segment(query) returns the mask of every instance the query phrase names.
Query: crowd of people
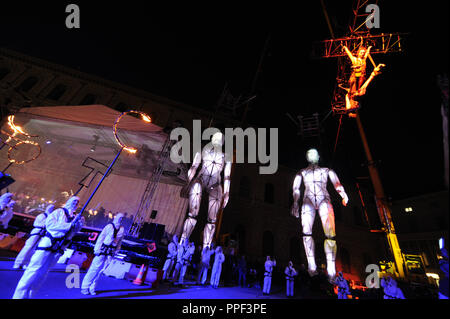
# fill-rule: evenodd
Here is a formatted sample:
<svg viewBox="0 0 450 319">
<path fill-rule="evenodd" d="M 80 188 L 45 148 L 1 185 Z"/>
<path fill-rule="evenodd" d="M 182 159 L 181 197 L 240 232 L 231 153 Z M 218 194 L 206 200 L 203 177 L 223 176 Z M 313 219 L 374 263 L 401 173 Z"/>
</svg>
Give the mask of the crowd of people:
<svg viewBox="0 0 450 319">
<path fill-rule="evenodd" d="M 281 292 L 281 286 L 287 297 L 294 297 L 296 293 L 308 290 L 307 295 L 314 291 L 328 293 L 331 298 L 336 287 L 338 299 L 347 299 L 352 293 L 351 286 L 340 271 L 333 282 L 329 281 L 325 270 L 319 267 L 317 275 L 311 276 L 303 264 L 296 268 L 290 260 L 287 266 L 278 265 L 274 257 L 266 256 L 266 261 L 235 254 L 235 248 L 216 246 L 195 247 L 194 243 L 188 240 L 179 243 L 175 234 L 168 246 L 168 253 L 163 268 L 163 280 L 178 286 L 185 284 L 185 280 L 193 281 L 198 285 L 209 285 L 213 288 L 239 286 L 243 288 L 256 288 L 262 290 L 263 296 Z M 106 211 L 96 215 L 103 216 L 104 220 L 89 219 L 75 217 L 79 201 L 78 197 L 72 195 L 61 208 L 49 203 L 35 219 L 32 230 L 24 246 L 16 258 L 13 269 L 26 269 L 16 288 L 13 298 L 31 298 L 43 283 L 49 270 L 63 253 L 64 243 L 83 226 L 92 223 L 103 228 L 94 247 L 94 259 L 83 281 L 81 293 L 95 295 L 95 288 L 99 279 L 120 248 L 126 229 L 126 213 L 114 214 L 112 219 L 105 219 Z M 403 287 L 392 277 L 381 278 L 381 289 L 368 289 L 368 293 L 359 295 L 363 298 L 406 299 Z M 16 203 L 12 193 L 5 193 L 0 198 L 0 228 L 6 229 Z M 446 248 L 442 247 L 440 263 L 444 276 L 440 281 L 439 299 L 448 299 L 448 254 Z M 272 291 L 272 278 L 277 287 L 276 291 Z"/>
</svg>

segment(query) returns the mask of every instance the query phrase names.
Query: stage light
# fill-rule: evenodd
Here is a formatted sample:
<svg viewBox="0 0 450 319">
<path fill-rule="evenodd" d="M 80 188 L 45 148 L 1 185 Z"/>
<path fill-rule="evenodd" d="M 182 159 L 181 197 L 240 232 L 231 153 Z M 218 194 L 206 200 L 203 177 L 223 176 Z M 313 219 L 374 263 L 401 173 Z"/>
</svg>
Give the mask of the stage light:
<svg viewBox="0 0 450 319">
<path fill-rule="evenodd" d="M 96 145 L 95 145 L 91 147 L 90 151 L 93 152 L 96 150 Z"/>
<path fill-rule="evenodd" d="M 426 273 L 427 277 L 430 277 L 436 280 L 439 280 L 440 278 L 438 274 L 434 273 Z"/>
<path fill-rule="evenodd" d="M 52 143 L 49 139 L 48 141 L 47 139 L 46 144 L 51 144 Z"/>
<path fill-rule="evenodd" d="M 403 210 L 406 212 L 413 212 L 413 211 L 412 207 L 408 207 Z"/>
</svg>

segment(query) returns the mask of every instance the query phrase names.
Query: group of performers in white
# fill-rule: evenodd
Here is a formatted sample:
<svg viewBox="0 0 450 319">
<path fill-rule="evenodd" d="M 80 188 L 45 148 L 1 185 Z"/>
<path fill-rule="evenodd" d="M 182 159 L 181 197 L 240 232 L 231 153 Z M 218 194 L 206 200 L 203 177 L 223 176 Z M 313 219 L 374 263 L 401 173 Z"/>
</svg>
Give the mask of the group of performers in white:
<svg viewBox="0 0 450 319">
<path fill-rule="evenodd" d="M 211 139 L 213 147 L 203 150 L 202 154 L 195 154 L 192 166 L 188 172 L 188 183 L 182 191 L 189 196 L 189 209 L 180 240 L 175 234 L 168 246 L 168 253 L 163 268 L 163 280 L 170 280 L 176 284 L 182 285 L 195 250 L 194 243 L 188 240 L 195 226 L 203 190 L 209 195 L 208 218 L 203 234 L 203 241 L 200 266 L 198 270 L 197 283 L 206 285 L 211 258 L 214 254 L 214 260 L 210 276 L 210 286 L 218 289 L 225 256 L 220 246 L 214 247 L 213 238 L 217 213 L 225 207 L 229 199 L 231 164 L 222 152 L 223 136 L 219 131 Z M 339 298 L 346 298 L 348 291 L 348 285 L 341 272 L 336 277 L 335 262 L 337 248 L 333 208 L 326 187 L 329 178 L 341 197 L 343 206 L 347 204 L 348 198 L 335 172 L 329 168 L 319 167 L 319 155 L 316 149 L 310 149 L 306 155 L 309 166 L 299 171 L 293 182 L 293 195 L 294 201 L 291 211 L 291 215 L 301 219 L 304 246 L 310 275 L 317 274 L 314 243 L 312 231 L 316 211 L 318 211 L 326 238 L 324 244 L 324 250 L 326 254 L 327 270 L 330 281 L 339 287 Z M 83 218 L 73 223 L 74 213 L 79 203 L 79 197 L 73 196 L 59 209 L 50 204 L 45 212 L 36 217 L 33 230 L 14 263 L 14 269 L 25 269 L 12 298 L 32 298 L 43 283 L 49 271 L 63 254 L 63 249 L 71 233 L 75 233 L 81 229 L 84 222 Z M 94 258 L 82 282 L 81 293 L 88 295 L 95 295 L 97 282 L 120 248 L 124 233 L 124 229 L 121 225 L 123 214 L 115 215 L 114 221 L 106 225 L 98 237 L 94 249 Z M 264 271 L 263 295 L 270 295 L 273 270 L 276 265 L 276 260 L 267 255 Z M 285 269 L 286 287 L 286 295 L 292 298 L 294 289 L 294 279 L 298 274 L 291 261 Z M 8 192 L 0 198 L 2 213 L 11 208 L 11 196 Z M 299 208 L 300 188 L 304 184 L 303 205 Z M 395 284 L 391 281 L 387 281 L 382 284 L 389 288 Z M 388 294 L 398 298 L 400 294 L 392 292 Z M 221 178 L 222 171 L 224 175 L 223 188 Z"/>
</svg>

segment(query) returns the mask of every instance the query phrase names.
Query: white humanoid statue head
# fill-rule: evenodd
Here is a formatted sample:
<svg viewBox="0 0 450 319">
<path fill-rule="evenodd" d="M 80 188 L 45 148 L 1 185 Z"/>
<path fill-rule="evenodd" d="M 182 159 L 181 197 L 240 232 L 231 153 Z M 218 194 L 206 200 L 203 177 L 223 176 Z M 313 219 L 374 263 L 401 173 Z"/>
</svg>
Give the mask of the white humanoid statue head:
<svg viewBox="0 0 450 319">
<path fill-rule="evenodd" d="M 320 157 L 318 151 L 315 149 L 309 149 L 306 153 L 306 158 L 309 163 L 314 164 L 318 164 Z"/>
<path fill-rule="evenodd" d="M 69 198 L 65 204 L 64 207 L 65 208 L 71 212 L 75 211 L 77 209 L 79 202 L 79 197 L 75 196 L 73 196 Z"/>
<path fill-rule="evenodd" d="M 224 137 L 222 133 L 220 132 L 216 132 L 216 133 L 212 135 L 211 140 L 212 145 L 215 147 L 222 147 L 224 141 Z"/>
<path fill-rule="evenodd" d="M 124 217 L 124 214 L 122 213 L 118 213 L 114 218 L 113 223 L 115 227 L 119 227 L 121 224 Z"/>
</svg>

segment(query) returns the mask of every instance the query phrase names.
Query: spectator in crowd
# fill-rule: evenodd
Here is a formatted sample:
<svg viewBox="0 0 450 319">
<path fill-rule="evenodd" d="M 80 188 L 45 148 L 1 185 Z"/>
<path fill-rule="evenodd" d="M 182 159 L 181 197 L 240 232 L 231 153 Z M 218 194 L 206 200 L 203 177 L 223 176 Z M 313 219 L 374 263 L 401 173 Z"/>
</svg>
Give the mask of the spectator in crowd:
<svg viewBox="0 0 450 319">
<path fill-rule="evenodd" d="M 245 255 L 242 255 L 238 263 L 238 277 L 239 275 L 238 284 L 242 287 L 246 287 L 246 282 L 247 268 L 247 264 Z"/>
</svg>

